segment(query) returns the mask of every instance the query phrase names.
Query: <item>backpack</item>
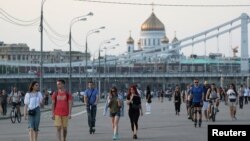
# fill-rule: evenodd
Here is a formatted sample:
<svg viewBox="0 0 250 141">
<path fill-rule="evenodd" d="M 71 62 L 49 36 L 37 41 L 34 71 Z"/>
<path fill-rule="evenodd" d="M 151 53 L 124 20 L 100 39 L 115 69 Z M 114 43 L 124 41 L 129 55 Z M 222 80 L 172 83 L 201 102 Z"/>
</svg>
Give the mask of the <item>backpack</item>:
<svg viewBox="0 0 250 141">
<path fill-rule="evenodd" d="M 55 91 L 55 101 L 54 110 L 56 108 L 57 98 L 58 95 L 58 91 Z M 68 102 L 69 97 L 69 93 L 70 92 L 66 91 L 66 98 Z"/>
</svg>

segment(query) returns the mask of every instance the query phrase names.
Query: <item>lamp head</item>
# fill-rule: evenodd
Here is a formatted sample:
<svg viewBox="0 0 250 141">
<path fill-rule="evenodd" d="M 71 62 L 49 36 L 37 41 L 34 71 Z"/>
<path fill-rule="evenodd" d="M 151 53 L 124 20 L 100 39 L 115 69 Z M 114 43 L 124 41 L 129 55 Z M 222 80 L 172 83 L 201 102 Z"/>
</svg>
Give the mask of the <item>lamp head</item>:
<svg viewBox="0 0 250 141">
<path fill-rule="evenodd" d="M 100 31 L 101 30 L 97 30 L 92 33 L 99 33 Z"/>
<path fill-rule="evenodd" d="M 105 29 L 105 26 L 103 26 L 98 29 Z"/>
<path fill-rule="evenodd" d="M 88 16 L 92 16 L 95 15 L 91 12 L 90 12 L 86 15 Z"/>
<path fill-rule="evenodd" d="M 88 19 L 86 18 L 80 18 L 79 21 L 86 21 Z"/>
</svg>

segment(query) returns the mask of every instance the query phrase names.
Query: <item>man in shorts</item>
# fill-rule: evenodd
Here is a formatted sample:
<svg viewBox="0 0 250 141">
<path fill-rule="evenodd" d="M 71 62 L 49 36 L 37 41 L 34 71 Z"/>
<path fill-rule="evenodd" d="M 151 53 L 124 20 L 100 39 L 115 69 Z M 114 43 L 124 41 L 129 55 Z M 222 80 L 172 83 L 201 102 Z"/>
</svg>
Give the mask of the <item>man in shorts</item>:
<svg viewBox="0 0 250 141">
<path fill-rule="evenodd" d="M 191 89 L 191 96 L 192 104 L 194 107 L 194 116 L 195 114 L 194 121 L 194 125 L 196 128 L 197 124 L 197 111 L 199 115 L 199 124 L 198 122 L 199 127 L 201 127 L 202 119 L 202 113 L 201 109 L 203 105 L 204 94 L 204 90 L 202 86 L 199 85 L 199 81 L 198 79 L 194 79 L 194 85 Z"/>
<path fill-rule="evenodd" d="M 69 92 L 65 90 L 64 85 L 65 87 L 65 81 L 63 80 L 57 80 L 57 86 L 58 90 L 53 93 L 52 98 L 52 119 L 54 120 L 54 124 L 57 130 L 57 133 L 58 141 L 66 141 L 67 133 L 68 119 L 71 119 L 72 98 L 72 96 Z M 63 133 L 63 136 L 60 134 Z"/>
</svg>

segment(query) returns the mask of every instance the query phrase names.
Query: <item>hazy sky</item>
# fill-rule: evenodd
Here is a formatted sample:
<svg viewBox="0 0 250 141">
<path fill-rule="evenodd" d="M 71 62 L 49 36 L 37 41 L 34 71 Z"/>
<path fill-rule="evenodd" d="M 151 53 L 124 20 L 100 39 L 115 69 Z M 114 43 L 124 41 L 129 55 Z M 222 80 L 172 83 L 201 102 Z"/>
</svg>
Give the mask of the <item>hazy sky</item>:
<svg viewBox="0 0 250 141">
<path fill-rule="evenodd" d="M 126 51 L 126 41 L 129 36 L 129 31 L 132 30 L 132 36 L 137 44 L 140 34 L 140 29 L 141 25 L 150 15 L 152 11 L 152 6 L 124 5 L 96 3 L 72 0 L 46 0 L 44 7 L 44 17 L 50 26 L 61 35 L 69 36 L 69 31 L 70 21 L 75 17 L 87 14 L 90 10 L 95 16 L 89 17 L 87 21 L 79 22 L 74 25 L 72 29 L 72 35 L 78 44 L 84 45 L 85 43 L 86 33 L 90 30 L 102 26 L 106 26 L 106 29 L 97 34 L 93 34 L 88 37 L 88 45 L 91 53 L 97 55 L 97 51 L 101 42 L 114 36 L 117 40 L 110 44 L 110 45 L 119 43 L 120 45 L 117 49 L 109 52 L 109 54 L 119 54 Z M 154 11 L 157 17 L 164 23 L 167 37 L 172 40 L 174 36 L 174 31 L 176 31 L 178 39 L 182 39 L 216 26 L 240 16 L 243 12 L 250 15 L 250 7 L 177 7 L 155 6 Z M 0 10 L 0 41 L 4 41 L 6 43 L 27 43 L 30 48 L 33 49 L 40 50 L 40 40 L 39 23 L 33 26 L 20 26 L 6 22 L 1 18 L 5 18 Z M 12 16 L 21 20 L 29 21 L 38 18 L 40 15 L 41 3 L 42 0 L 0 0 L 0 8 L 4 10 Z M 143 3 L 148 4 L 153 2 L 156 4 L 174 4 L 201 5 L 205 4 L 211 5 L 215 4 L 222 5 L 250 5 L 250 0 L 99 0 L 102 1 L 111 1 Z M 51 41 L 48 35 L 44 32 L 44 50 L 51 50 L 56 49 L 69 50 L 69 45 L 67 44 L 68 38 L 66 37 Z M 232 55 L 231 51 L 229 48 L 229 34 L 226 34 L 219 39 L 220 52 L 225 53 L 227 55 Z M 235 30 L 232 34 L 231 38 L 232 46 L 240 46 L 240 30 Z M 218 43 L 216 39 L 207 42 L 207 52 L 216 52 L 216 47 Z M 77 51 L 84 51 L 85 46 L 80 46 L 72 43 L 72 50 Z M 193 53 L 204 52 L 202 44 L 194 47 Z M 190 54 L 190 47 L 181 51 L 187 54 Z M 11 19 L 18 23 L 23 24 L 24 22 Z M 52 36 L 55 35 L 46 27 L 45 27 Z"/>
</svg>

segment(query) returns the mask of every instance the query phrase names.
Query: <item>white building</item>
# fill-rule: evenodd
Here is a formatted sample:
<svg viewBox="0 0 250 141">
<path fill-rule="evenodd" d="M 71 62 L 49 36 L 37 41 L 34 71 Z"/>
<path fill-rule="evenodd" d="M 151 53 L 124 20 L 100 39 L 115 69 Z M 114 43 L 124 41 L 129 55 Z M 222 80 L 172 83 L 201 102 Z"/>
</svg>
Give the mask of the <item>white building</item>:
<svg viewBox="0 0 250 141">
<path fill-rule="evenodd" d="M 128 56 L 129 58 L 137 61 L 141 60 L 142 61 L 150 61 L 148 62 L 156 61 L 160 59 L 174 58 L 178 58 L 180 55 L 180 51 L 178 50 L 174 50 L 169 52 L 165 52 L 165 50 L 167 50 L 175 48 L 179 46 L 178 40 L 176 36 L 172 39 L 172 44 L 170 44 L 169 39 L 166 34 L 165 26 L 164 25 L 157 17 L 153 11 L 152 11 L 151 15 L 145 20 L 141 26 L 141 30 L 139 39 L 137 43 L 137 46 L 138 50 L 135 50 L 135 44 L 134 39 L 131 37 L 131 33 L 127 41 L 127 50 Z M 141 53 L 133 54 L 133 53 L 137 52 L 147 51 L 146 55 L 147 54 L 157 52 L 156 55 L 147 55 L 145 56 L 144 57 L 145 53 Z M 153 51 L 149 51 L 152 50 L 153 48 Z"/>
</svg>

